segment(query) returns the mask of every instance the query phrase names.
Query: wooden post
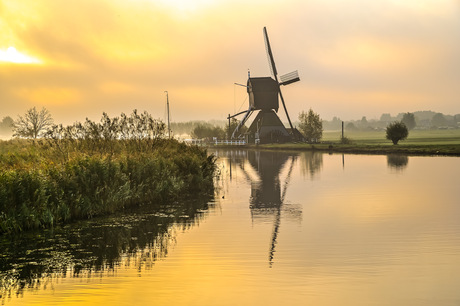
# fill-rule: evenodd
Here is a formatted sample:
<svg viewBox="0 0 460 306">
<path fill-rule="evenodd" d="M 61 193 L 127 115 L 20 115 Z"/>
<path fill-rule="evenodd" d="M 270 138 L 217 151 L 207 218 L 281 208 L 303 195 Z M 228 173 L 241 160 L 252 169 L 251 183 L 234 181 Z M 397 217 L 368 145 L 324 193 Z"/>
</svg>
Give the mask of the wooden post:
<svg viewBox="0 0 460 306">
<path fill-rule="evenodd" d="M 344 121 L 342 121 L 342 135 L 341 139 L 343 142 L 344 136 Z"/>
<path fill-rule="evenodd" d="M 230 121 L 231 123 L 230 114 L 228 114 L 228 136 L 227 134 L 229 140 L 231 136 L 230 132 L 231 134 L 231 126 Z"/>
</svg>

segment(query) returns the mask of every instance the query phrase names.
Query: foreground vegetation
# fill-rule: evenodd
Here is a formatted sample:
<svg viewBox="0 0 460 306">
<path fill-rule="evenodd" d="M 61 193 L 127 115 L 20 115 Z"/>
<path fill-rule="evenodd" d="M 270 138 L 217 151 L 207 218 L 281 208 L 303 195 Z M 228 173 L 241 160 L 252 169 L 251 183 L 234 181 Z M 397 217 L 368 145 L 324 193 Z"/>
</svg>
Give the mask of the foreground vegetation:
<svg viewBox="0 0 460 306">
<path fill-rule="evenodd" d="M 0 142 L 0 232 L 16 232 L 33 228 L 49 227 L 57 224 L 79 219 L 87 219 L 99 215 L 108 214 L 127 207 L 139 205 L 152 205 L 174 201 L 189 194 L 212 191 L 215 166 L 215 157 L 207 155 L 206 151 L 195 146 L 188 146 L 174 140 L 164 139 L 164 124 L 153 119 L 147 113 L 139 114 L 135 112 L 130 116 L 122 115 L 118 118 L 109 118 L 105 113 L 100 123 L 87 121 L 83 124 L 79 123 L 69 127 L 55 126 L 47 132 L 46 137 L 40 140 L 13 140 Z"/>
</svg>

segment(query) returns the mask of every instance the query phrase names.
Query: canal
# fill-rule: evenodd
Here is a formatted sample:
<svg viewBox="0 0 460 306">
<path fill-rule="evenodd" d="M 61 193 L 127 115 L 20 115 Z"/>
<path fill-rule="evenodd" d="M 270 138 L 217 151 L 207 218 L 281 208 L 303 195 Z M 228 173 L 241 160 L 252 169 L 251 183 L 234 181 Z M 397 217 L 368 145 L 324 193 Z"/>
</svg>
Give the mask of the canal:
<svg viewBox="0 0 460 306">
<path fill-rule="evenodd" d="M 209 151 L 218 156 L 218 174 L 214 199 L 198 198 L 153 210 L 145 208 L 47 230 L 0 237 L 0 250 L 1 303 L 5 305 L 98 305 L 102 303 L 116 305 L 426 305 L 460 305 L 460 190 L 459 185 L 460 157 L 422 157 L 398 155 L 347 155 L 304 152 L 261 151 L 238 149 Z"/>
</svg>

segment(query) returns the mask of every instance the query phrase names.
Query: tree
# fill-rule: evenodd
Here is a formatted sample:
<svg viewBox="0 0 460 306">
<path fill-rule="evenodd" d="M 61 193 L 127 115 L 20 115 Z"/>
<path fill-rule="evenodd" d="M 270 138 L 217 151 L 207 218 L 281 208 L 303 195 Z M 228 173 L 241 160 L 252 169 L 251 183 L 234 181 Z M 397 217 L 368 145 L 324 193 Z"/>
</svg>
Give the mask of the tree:
<svg viewBox="0 0 460 306">
<path fill-rule="evenodd" d="M 408 113 L 404 113 L 404 114 L 401 121 L 402 122 L 405 124 L 408 129 L 408 130 L 412 130 L 416 125 L 415 117 L 413 113 L 406 112 Z"/>
<path fill-rule="evenodd" d="M 309 142 L 318 142 L 322 137 L 323 128 L 322 121 L 319 115 L 313 112 L 314 111 L 310 108 L 307 114 L 303 110 L 299 115 L 299 120 L 300 122 L 299 127 L 301 131 Z"/>
<path fill-rule="evenodd" d="M 53 120 L 48 110 L 44 107 L 38 112 L 35 107 L 26 111 L 24 117 L 19 115 L 17 120 L 14 121 L 13 132 L 14 132 L 13 136 L 27 138 L 31 138 L 35 139 L 43 135 L 47 130 L 53 126 Z"/>
<path fill-rule="evenodd" d="M 363 116 L 361 120 L 360 125 L 361 129 L 363 129 L 367 127 L 368 127 L 368 122 L 366 116 Z"/>
<path fill-rule="evenodd" d="M 380 121 L 386 122 L 390 122 L 392 119 L 390 114 L 388 113 L 383 113 L 380 118 Z"/>
<path fill-rule="evenodd" d="M 203 124 L 199 124 L 193 129 L 191 133 L 192 137 L 200 139 L 207 138 L 217 137 L 218 138 L 224 138 L 225 136 L 225 131 L 221 128 L 217 126 L 207 125 Z"/>
<path fill-rule="evenodd" d="M 431 125 L 433 126 L 440 127 L 445 126 L 447 125 L 447 121 L 445 117 L 442 113 L 437 113 L 432 117 L 431 121 Z"/>
<path fill-rule="evenodd" d="M 389 124 L 386 129 L 386 139 L 391 140 L 395 146 L 396 145 L 397 145 L 400 140 L 403 140 L 407 138 L 409 133 L 408 134 L 408 130 L 406 126 L 403 122 L 398 122 L 398 121 Z"/>
<path fill-rule="evenodd" d="M 346 130 L 352 131 L 356 131 L 357 129 L 357 128 L 353 122 L 348 122 L 345 127 Z"/>
<path fill-rule="evenodd" d="M 9 133 L 12 131 L 13 127 L 14 121 L 10 116 L 5 116 L 0 123 L 0 132 L 4 132 Z"/>
</svg>

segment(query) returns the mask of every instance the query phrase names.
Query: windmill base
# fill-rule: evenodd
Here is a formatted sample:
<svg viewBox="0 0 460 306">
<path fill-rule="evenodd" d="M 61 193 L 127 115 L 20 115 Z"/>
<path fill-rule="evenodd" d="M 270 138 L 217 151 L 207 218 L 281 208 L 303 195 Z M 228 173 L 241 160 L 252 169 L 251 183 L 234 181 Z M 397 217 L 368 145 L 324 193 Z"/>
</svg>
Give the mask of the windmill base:
<svg viewBox="0 0 460 306">
<path fill-rule="evenodd" d="M 283 124 L 277 115 L 273 110 L 261 110 L 256 117 L 250 126 L 246 134 L 246 139 L 248 143 L 283 143 L 292 141 L 292 138 L 288 131 Z"/>
</svg>

